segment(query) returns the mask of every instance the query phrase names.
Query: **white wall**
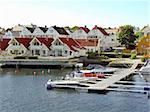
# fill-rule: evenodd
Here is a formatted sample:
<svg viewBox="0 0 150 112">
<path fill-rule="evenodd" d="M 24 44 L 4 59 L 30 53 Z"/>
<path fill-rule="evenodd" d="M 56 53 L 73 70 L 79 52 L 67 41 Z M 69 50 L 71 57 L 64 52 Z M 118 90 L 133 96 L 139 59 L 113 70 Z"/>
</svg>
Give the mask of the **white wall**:
<svg viewBox="0 0 150 112">
<path fill-rule="evenodd" d="M 38 27 L 37 26 L 32 35 L 37 36 L 44 36 L 46 34 Z"/>
<path fill-rule="evenodd" d="M 20 34 L 22 36 L 31 36 L 33 34 L 25 27 L 24 27 Z"/>
<path fill-rule="evenodd" d="M 47 33 L 46 31 L 45 35 L 55 37 L 53 38 L 58 37 L 59 37 L 59 33 L 52 27 L 50 27 L 49 29 L 48 27 Z"/>
<path fill-rule="evenodd" d="M 88 37 L 92 37 L 90 38 L 95 37 L 100 38 L 100 39 L 104 37 L 104 35 L 97 29 L 96 29 L 89 31 L 88 36 Z"/>
<path fill-rule="evenodd" d="M 71 34 L 71 37 L 75 39 L 86 39 L 88 35 L 84 30 L 80 29 L 78 30 L 77 30 Z"/>
</svg>

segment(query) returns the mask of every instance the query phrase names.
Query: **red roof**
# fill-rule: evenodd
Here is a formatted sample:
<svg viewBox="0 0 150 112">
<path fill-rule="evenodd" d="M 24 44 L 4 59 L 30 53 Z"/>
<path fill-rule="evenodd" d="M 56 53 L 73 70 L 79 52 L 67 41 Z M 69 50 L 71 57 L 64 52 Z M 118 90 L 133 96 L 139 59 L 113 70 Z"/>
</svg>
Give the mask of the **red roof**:
<svg viewBox="0 0 150 112">
<path fill-rule="evenodd" d="M 90 30 L 86 27 L 82 27 L 78 28 L 81 29 L 85 31 L 87 34 Z"/>
<path fill-rule="evenodd" d="M 32 39 L 33 38 L 14 38 L 21 44 L 22 44 L 27 48 L 28 48 Z"/>
<path fill-rule="evenodd" d="M 78 43 L 84 47 L 85 46 L 97 46 L 98 42 L 98 39 L 75 39 Z"/>
<path fill-rule="evenodd" d="M 78 51 L 74 48 L 82 48 L 80 44 L 78 42 L 71 38 L 59 38 L 62 42 L 68 46 L 71 50 L 76 51 Z"/>
<path fill-rule="evenodd" d="M 8 41 L 9 43 L 10 39 L 3 39 L 1 40 L 0 41 L 0 48 L 1 50 L 5 50 L 8 46 Z"/>
<path fill-rule="evenodd" d="M 44 44 L 49 48 L 50 47 L 52 42 L 53 42 L 54 39 L 52 38 L 47 38 L 37 37 L 37 38 L 40 42 Z"/>
<path fill-rule="evenodd" d="M 104 33 L 102 34 L 108 36 L 109 35 L 103 28 L 95 26 L 93 29 L 94 31 L 94 29 L 98 29 L 101 33 Z"/>
</svg>

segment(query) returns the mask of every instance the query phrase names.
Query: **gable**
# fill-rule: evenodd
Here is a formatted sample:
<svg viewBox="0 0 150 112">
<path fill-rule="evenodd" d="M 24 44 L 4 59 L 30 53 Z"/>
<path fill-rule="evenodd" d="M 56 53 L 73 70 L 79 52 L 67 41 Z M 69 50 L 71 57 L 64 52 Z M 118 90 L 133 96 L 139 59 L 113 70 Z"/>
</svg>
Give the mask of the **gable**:
<svg viewBox="0 0 150 112">
<path fill-rule="evenodd" d="M 44 35 L 44 32 L 38 27 L 37 26 L 33 33 L 33 35 Z"/>
<path fill-rule="evenodd" d="M 17 45 L 19 45 L 19 42 L 14 38 L 10 40 L 8 44 Z"/>
<path fill-rule="evenodd" d="M 31 35 L 32 33 L 25 27 L 24 27 L 21 32 L 20 34 L 23 35 Z"/>
<path fill-rule="evenodd" d="M 52 27 L 48 28 L 48 29 L 45 34 L 48 35 L 59 35 L 57 31 Z"/>
</svg>

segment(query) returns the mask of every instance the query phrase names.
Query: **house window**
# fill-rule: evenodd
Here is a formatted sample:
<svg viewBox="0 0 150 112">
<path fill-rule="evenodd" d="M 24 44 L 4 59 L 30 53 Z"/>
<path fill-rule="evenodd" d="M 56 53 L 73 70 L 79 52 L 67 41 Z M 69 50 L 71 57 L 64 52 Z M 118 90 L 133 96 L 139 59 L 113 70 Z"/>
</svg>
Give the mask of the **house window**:
<svg viewBox="0 0 150 112">
<path fill-rule="evenodd" d="M 65 54 L 67 54 L 67 50 L 65 50 Z"/>
<path fill-rule="evenodd" d="M 72 54 L 71 50 L 70 52 L 70 56 Z"/>
<path fill-rule="evenodd" d="M 32 51 L 31 51 L 33 55 L 34 53 L 33 49 Z"/>
<path fill-rule="evenodd" d="M 55 45 L 60 45 L 62 44 L 58 41 L 56 41 Z"/>
<path fill-rule="evenodd" d="M 114 41 L 114 39 L 112 39 L 110 40 Z"/>
<path fill-rule="evenodd" d="M 47 51 L 43 50 L 43 54 L 46 54 L 46 52 Z"/>
<path fill-rule="evenodd" d="M 40 45 L 38 41 L 37 43 L 36 39 L 33 43 L 33 45 L 37 46 Z"/>
<path fill-rule="evenodd" d="M 141 47 L 144 48 L 145 48 L 145 45 L 142 44 Z"/>
<path fill-rule="evenodd" d="M 14 50 L 14 54 L 18 54 L 18 50 Z"/>
<path fill-rule="evenodd" d="M 58 52 L 58 56 L 62 56 L 62 51 L 60 49 Z"/>
<path fill-rule="evenodd" d="M 10 53 L 13 54 L 13 51 L 11 49 Z"/>
<path fill-rule="evenodd" d="M 24 53 L 23 49 L 22 51 L 22 55 Z"/>
<path fill-rule="evenodd" d="M 53 30 L 49 30 L 51 34 L 52 32 L 53 34 Z"/>
<path fill-rule="evenodd" d="M 40 55 L 40 51 L 39 50 L 35 50 L 35 55 Z"/>
<path fill-rule="evenodd" d="M 12 42 L 12 43 L 15 47 L 17 44 L 17 42 L 13 41 Z"/>
</svg>

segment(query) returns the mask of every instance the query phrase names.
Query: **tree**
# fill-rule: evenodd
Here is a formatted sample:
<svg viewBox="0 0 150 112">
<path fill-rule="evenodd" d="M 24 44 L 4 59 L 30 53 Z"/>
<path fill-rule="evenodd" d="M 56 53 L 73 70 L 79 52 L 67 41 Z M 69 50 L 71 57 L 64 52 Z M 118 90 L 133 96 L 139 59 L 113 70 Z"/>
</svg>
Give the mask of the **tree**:
<svg viewBox="0 0 150 112">
<path fill-rule="evenodd" d="M 124 46 L 128 49 L 135 49 L 135 43 L 137 36 L 134 35 L 134 27 L 130 25 L 125 25 L 120 27 L 119 38 L 118 39 L 121 44 L 122 45 L 126 45 Z"/>
</svg>

